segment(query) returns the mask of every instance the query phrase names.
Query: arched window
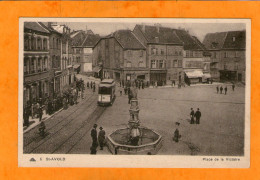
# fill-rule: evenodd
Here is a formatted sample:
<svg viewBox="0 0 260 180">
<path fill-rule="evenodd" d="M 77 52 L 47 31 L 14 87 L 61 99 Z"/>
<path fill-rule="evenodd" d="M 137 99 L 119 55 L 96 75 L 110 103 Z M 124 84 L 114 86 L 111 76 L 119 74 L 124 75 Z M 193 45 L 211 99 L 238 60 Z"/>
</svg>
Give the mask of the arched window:
<svg viewBox="0 0 260 180">
<path fill-rule="evenodd" d="M 29 48 L 29 40 L 28 35 L 25 35 L 24 38 L 24 50 L 28 50 Z"/>
</svg>

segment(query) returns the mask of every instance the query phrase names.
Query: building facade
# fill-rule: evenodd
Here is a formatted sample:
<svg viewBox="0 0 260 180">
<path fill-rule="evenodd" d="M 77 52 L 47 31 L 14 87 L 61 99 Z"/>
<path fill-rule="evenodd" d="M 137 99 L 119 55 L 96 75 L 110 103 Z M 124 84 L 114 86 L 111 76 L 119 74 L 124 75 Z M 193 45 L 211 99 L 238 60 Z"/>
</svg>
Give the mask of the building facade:
<svg viewBox="0 0 260 180">
<path fill-rule="evenodd" d="M 182 64 L 183 54 L 183 43 L 177 35 L 173 29 L 169 28 L 163 27 L 158 24 L 154 26 L 140 25 L 136 25 L 133 31 L 137 38 L 144 44 L 146 48 L 147 58 L 146 60 L 149 68 L 150 79 L 149 79 L 151 83 L 157 83 L 158 86 L 162 85 L 175 83 L 179 83 L 183 82 Z"/>
<path fill-rule="evenodd" d="M 228 32 L 210 33 L 206 35 L 203 42 L 205 46 L 212 54 L 211 59 L 211 63 L 210 65 L 212 77 L 213 77 L 217 80 L 224 81 L 234 81 L 245 82 L 246 57 L 246 31 L 230 31 Z"/>
<path fill-rule="evenodd" d="M 148 66 L 146 60 L 146 50 L 143 45 L 130 30 L 119 30 L 106 37 L 100 39 L 93 49 L 93 64 L 94 68 L 102 71 L 102 78 L 113 78 L 120 82 L 120 80 L 127 81 L 132 81 L 138 79 L 148 81 L 149 79 L 149 71 Z"/>
<path fill-rule="evenodd" d="M 24 67 L 24 90 L 23 88 L 24 96 L 24 105 L 35 102 L 41 98 L 43 99 L 48 97 L 50 92 L 49 88 L 50 80 L 51 82 L 50 75 L 50 63 L 49 58 L 50 60 L 49 49 L 49 37 L 50 33 L 48 29 L 40 23 L 36 22 L 24 22 L 24 49 L 23 53 Z"/>
</svg>

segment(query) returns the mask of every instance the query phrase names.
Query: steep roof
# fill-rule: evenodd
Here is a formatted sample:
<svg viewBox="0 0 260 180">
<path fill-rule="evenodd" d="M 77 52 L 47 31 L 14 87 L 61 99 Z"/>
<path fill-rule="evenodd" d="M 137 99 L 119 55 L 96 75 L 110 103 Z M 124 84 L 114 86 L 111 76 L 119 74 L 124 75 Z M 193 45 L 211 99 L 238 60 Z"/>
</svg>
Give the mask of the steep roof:
<svg viewBox="0 0 260 180">
<path fill-rule="evenodd" d="M 156 26 L 140 25 L 136 25 L 136 26 L 142 33 L 148 42 L 149 43 L 166 44 L 178 44 L 182 45 L 183 43 L 177 35 L 174 29 L 169 28 L 160 26 Z"/>
<path fill-rule="evenodd" d="M 204 46 L 200 44 L 202 43 L 194 36 L 191 36 L 187 31 L 180 29 L 175 29 L 176 33 L 183 43 L 184 47 L 184 50 L 204 50 Z"/>
<path fill-rule="evenodd" d="M 24 22 L 24 28 L 29 29 L 40 32 L 45 33 L 49 33 L 49 30 L 42 26 L 43 25 L 37 22 Z"/>
<path fill-rule="evenodd" d="M 223 49 L 245 49 L 246 45 L 246 35 L 245 31 L 229 31 L 227 35 L 225 41 L 223 45 Z"/>
<path fill-rule="evenodd" d="M 70 36 L 72 40 L 72 46 L 82 46 L 83 43 L 86 37 L 86 35 L 84 31 L 76 31 L 78 32 L 73 32 Z"/>
<path fill-rule="evenodd" d="M 94 47 L 96 43 L 97 43 L 100 38 L 100 36 L 95 34 L 87 34 L 86 38 L 85 39 L 82 44 L 83 47 Z"/>
<path fill-rule="evenodd" d="M 48 31 L 56 33 L 60 35 L 61 35 L 61 33 L 55 30 L 52 26 L 48 26 L 48 23 L 46 26 L 46 23 L 40 22 L 38 23 L 46 29 L 48 29 Z"/>
<path fill-rule="evenodd" d="M 218 32 L 216 33 L 210 33 L 206 34 L 205 39 L 204 37 L 203 43 L 207 49 L 211 50 L 215 49 L 213 50 L 218 50 L 222 48 L 226 37 L 227 36 L 227 32 Z"/>
<path fill-rule="evenodd" d="M 119 43 L 124 49 L 145 49 L 145 48 L 142 44 L 132 32 L 131 30 L 119 30 L 115 32 L 112 35 Z"/>
<path fill-rule="evenodd" d="M 246 42 L 246 36 L 245 31 L 229 31 L 227 32 L 209 33 L 205 36 L 203 43 L 207 49 L 211 50 L 230 49 L 245 49 Z"/>
</svg>

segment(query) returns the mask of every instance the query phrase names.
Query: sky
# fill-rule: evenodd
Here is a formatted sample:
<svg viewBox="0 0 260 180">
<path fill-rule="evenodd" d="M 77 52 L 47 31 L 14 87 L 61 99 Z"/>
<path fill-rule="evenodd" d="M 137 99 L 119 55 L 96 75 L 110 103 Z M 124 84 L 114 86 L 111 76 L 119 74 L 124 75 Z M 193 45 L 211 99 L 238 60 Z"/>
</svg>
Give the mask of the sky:
<svg viewBox="0 0 260 180">
<path fill-rule="evenodd" d="M 153 23 L 149 22 L 148 23 L 144 22 L 132 23 L 134 22 L 58 22 L 58 24 L 65 24 L 71 28 L 71 32 L 73 30 L 83 30 L 90 29 L 96 34 L 103 36 L 107 35 L 117 30 L 124 29 L 126 29 L 133 30 L 136 24 L 154 25 L 155 23 L 159 23 L 160 25 L 164 27 L 179 28 L 183 28 L 189 31 L 190 34 L 196 36 L 202 42 L 204 38 L 207 33 L 221 32 L 228 31 L 245 30 L 246 28 L 246 24 L 244 23 L 190 23 L 181 23 L 183 22 L 177 23 L 168 23 L 161 22 L 163 23 L 157 22 Z"/>
</svg>

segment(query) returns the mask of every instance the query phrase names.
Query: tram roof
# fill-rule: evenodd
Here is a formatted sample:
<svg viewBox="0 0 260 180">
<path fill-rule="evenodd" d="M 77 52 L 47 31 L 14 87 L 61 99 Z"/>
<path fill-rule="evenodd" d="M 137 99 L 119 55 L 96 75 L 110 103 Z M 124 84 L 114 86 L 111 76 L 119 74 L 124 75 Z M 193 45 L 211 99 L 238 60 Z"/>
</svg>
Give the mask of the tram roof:
<svg viewBox="0 0 260 180">
<path fill-rule="evenodd" d="M 105 79 L 101 81 L 101 84 L 110 84 L 114 83 L 114 79 Z"/>
</svg>

